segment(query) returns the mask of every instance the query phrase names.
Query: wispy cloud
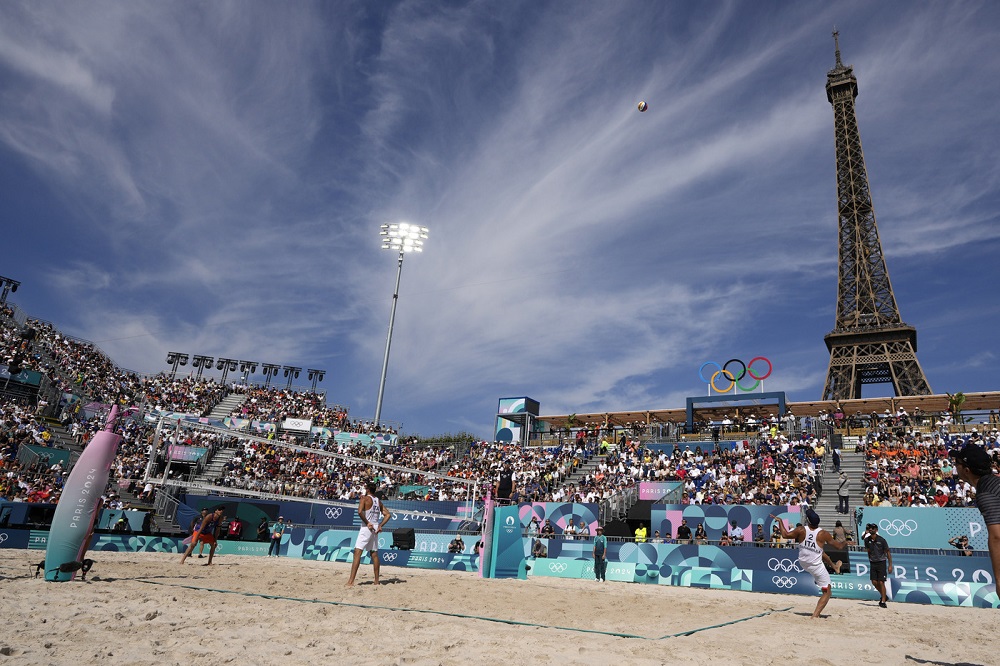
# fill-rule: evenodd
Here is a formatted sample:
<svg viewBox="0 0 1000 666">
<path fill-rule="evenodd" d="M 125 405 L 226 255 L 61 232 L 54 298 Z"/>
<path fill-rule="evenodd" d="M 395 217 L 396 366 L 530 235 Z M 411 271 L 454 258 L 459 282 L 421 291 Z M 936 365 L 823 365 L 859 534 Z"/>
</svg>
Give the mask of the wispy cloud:
<svg viewBox="0 0 1000 666">
<path fill-rule="evenodd" d="M 999 12 L 988 4 L 951 7 L 856 3 L 821 10 L 793 5 L 765 10 L 754 5 L 504 5 L 474 1 L 460 4 L 230 3 L 7 5 L 0 6 L 0 165 L 36 184 L 37 192 L 2 191 L 44 225 L 12 227 L 12 240 L 31 250 L 15 268 L 41 287 L 36 306 L 76 334 L 92 338 L 128 368 L 158 370 L 167 349 L 328 368 L 330 396 L 365 417 L 373 411 L 394 278 L 395 257 L 376 249 L 377 224 L 404 219 L 431 227 L 427 251 L 404 262 L 384 414 L 422 430 L 489 429 L 499 395 L 532 394 L 550 413 L 675 406 L 699 387 L 695 367 L 706 358 L 765 353 L 776 361 L 769 387 L 812 398 L 821 390 L 827 360 L 821 338 L 833 321 L 837 257 L 832 114 L 822 87 L 834 59 L 830 27 L 839 24 L 845 60 L 855 64 L 862 88 L 857 107 L 883 243 L 893 272 L 926 263 L 928 281 L 965 253 L 997 244 L 998 134 L 993 117 L 1000 93 L 982 83 L 1000 73 L 990 30 Z M 903 305 L 909 320 L 947 331 L 947 315 Z M 934 337 L 927 354 L 945 354 Z"/>
</svg>

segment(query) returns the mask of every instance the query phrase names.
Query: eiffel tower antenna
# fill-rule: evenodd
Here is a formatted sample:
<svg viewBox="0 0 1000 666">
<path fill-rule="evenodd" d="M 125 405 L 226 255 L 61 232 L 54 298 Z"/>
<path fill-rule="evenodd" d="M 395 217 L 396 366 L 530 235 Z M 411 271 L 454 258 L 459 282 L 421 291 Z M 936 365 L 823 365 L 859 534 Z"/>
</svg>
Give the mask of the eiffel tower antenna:
<svg viewBox="0 0 1000 666">
<path fill-rule="evenodd" d="M 862 384 L 892 384 L 896 396 L 930 395 L 931 390 L 916 356 L 916 329 L 902 322 L 889 278 L 879 237 L 856 117 L 854 101 L 858 94 L 857 81 L 851 65 L 844 65 L 841 59 L 838 30 L 834 29 L 836 64 L 828 73 L 826 88 L 828 99 L 834 109 L 838 208 L 838 297 L 835 329 L 823 338 L 831 355 L 824 390 L 823 400 L 860 399 Z"/>
</svg>

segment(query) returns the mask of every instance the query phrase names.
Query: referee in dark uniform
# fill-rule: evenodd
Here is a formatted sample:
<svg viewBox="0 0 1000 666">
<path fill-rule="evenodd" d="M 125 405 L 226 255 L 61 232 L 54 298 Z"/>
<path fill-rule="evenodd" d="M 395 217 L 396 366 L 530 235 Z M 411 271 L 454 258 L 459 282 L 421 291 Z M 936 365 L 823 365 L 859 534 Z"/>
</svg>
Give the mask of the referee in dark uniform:
<svg viewBox="0 0 1000 666">
<path fill-rule="evenodd" d="M 870 565 L 870 579 L 873 585 L 880 593 L 881 597 L 878 605 L 882 608 L 887 608 L 887 601 L 886 582 L 888 573 L 892 568 L 892 557 L 890 549 L 885 539 L 878 534 L 878 526 L 874 523 L 868 523 L 862 538 L 868 553 Z"/>
<path fill-rule="evenodd" d="M 994 586 L 1000 582 L 1000 477 L 993 473 L 993 459 L 985 449 L 978 445 L 970 442 L 961 449 L 952 451 L 949 455 L 956 461 L 956 469 L 960 478 L 976 488 L 976 504 L 980 511 L 987 529 L 988 547 L 992 564 Z"/>
<path fill-rule="evenodd" d="M 499 476 L 494 488 L 497 499 L 510 500 L 516 488 L 516 484 L 515 477 L 509 462 L 505 462 Z"/>
</svg>

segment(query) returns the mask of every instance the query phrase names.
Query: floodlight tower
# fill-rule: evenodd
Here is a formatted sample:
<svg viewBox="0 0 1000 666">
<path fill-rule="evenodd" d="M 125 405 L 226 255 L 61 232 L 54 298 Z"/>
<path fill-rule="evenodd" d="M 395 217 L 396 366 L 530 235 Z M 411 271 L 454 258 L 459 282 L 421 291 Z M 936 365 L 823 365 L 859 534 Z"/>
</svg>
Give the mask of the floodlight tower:
<svg viewBox="0 0 1000 666">
<path fill-rule="evenodd" d="M 276 364 L 264 363 L 261 367 L 266 379 L 265 384 L 265 388 L 269 387 L 269 385 L 273 377 L 277 374 L 281 367 L 280 365 Z"/>
<path fill-rule="evenodd" d="M 20 285 L 20 282 L 7 277 L 0 276 L 0 305 L 5 304 L 9 293 L 15 293 Z"/>
<path fill-rule="evenodd" d="M 225 358 L 220 357 L 217 361 L 216 369 L 223 371 L 220 383 L 221 384 L 225 385 L 227 376 L 230 371 L 236 371 L 237 369 L 238 360 Z"/>
<path fill-rule="evenodd" d="M 312 392 L 316 394 L 318 382 L 323 381 L 325 374 L 325 370 L 317 369 L 308 369 L 308 378 L 312 383 Z"/>
<path fill-rule="evenodd" d="M 297 379 L 302 369 L 301 367 L 291 366 L 286 365 L 283 369 L 283 376 L 287 378 L 286 389 L 290 390 L 294 379 Z"/>
<path fill-rule="evenodd" d="M 165 361 L 172 366 L 172 372 L 171 377 L 175 379 L 178 366 L 182 366 L 186 365 L 190 355 L 176 352 L 169 352 Z"/>
<path fill-rule="evenodd" d="M 203 373 L 206 368 L 210 369 L 214 360 L 212 356 L 194 355 L 192 361 L 192 367 L 197 368 L 197 373 L 196 378 L 200 379 Z"/>
<path fill-rule="evenodd" d="M 257 362 L 249 361 L 239 361 L 239 370 L 241 374 L 241 380 L 242 384 L 247 385 L 249 384 L 249 379 L 250 375 L 257 372 Z"/>
<path fill-rule="evenodd" d="M 380 231 L 381 249 L 398 251 L 398 262 L 397 274 L 390 315 L 388 331 L 374 420 L 376 428 L 379 425 L 386 378 L 393 327 L 400 282 L 401 271 L 405 253 L 422 252 L 424 240 L 428 239 L 428 228 L 406 223 L 397 224 L 382 224 Z"/>
</svg>

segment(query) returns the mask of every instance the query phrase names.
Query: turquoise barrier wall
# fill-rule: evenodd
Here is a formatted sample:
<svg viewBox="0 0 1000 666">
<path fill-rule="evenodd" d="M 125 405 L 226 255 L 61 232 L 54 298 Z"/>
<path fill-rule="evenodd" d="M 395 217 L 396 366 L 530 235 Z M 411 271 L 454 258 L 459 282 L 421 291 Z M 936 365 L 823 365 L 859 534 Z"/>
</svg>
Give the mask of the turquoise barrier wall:
<svg viewBox="0 0 1000 666">
<path fill-rule="evenodd" d="M 862 534 L 866 523 L 876 523 L 879 527 L 879 534 L 886 539 L 891 547 L 942 549 L 952 549 L 947 540 L 953 537 L 964 535 L 969 537 L 972 549 L 987 551 L 987 532 L 980 511 L 975 508 L 940 508 L 935 506 L 922 508 L 904 507 L 860 507 L 857 511 L 857 521 L 861 528 L 857 534 Z"/>
<path fill-rule="evenodd" d="M 810 575 L 802 572 L 797 565 L 797 550 L 746 545 L 735 547 L 609 542 L 607 578 L 611 581 L 814 596 L 819 593 Z M 892 601 L 953 606 L 1000 607 L 996 587 L 992 584 L 990 558 L 900 553 L 894 554 L 894 569 L 888 583 Z M 296 528 L 282 541 L 281 556 L 347 563 L 352 560 L 356 530 L 334 529 L 324 530 Z M 550 559 L 526 559 L 529 576 L 593 579 L 592 540 L 549 539 Z M 380 541 L 379 561 L 388 566 L 478 571 L 478 556 L 469 552 L 458 554 L 439 552 L 390 550 L 391 534 L 385 543 Z M 100 564 L 100 552 L 160 552 L 178 554 L 184 549 L 179 538 L 104 534 L 93 537 L 89 556 Z M 868 578 L 868 563 L 863 554 L 853 552 L 850 573 L 832 577 L 834 597 L 873 601 L 878 597 Z M 45 549 L 46 532 L 25 530 L 0 530 L 0 548 Z M 270 544 L 261 542 L 219 541 L 217 555 L 265 556 Z M 440 536 L 417 534 L 417 542 Z M 517 575 L 525 571 L 519 562 Z M 531 540 L 522 539 L 524 549 Z M 371 563 L 366 553 L 364 562 Z"/>
<path fill-rule="evenodd" d="M 607 580 L 625 582 L 815 596 L 819 593 L 811 575 L 802 571 L 797 562 L 797 549 L 758 547 L 750 544 L 729 547 L 621 542 L 609 542 Z M 893 556 L 894 569 L 888 581 L 891 600 L 904 602 L 955 606 L 1000 607 L 989 558 L 897 553 Z M 549 539 L 549 558 L 529 560 L 529 576 L 540 576 L 594 579 L 591 541 Z M 870 582 L 867 556 L 862 553 L 851 553 L 850 573 L 832 576 L 834 597 L 875 600 L 879 597 Z"/>
</svg>

